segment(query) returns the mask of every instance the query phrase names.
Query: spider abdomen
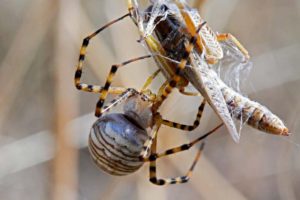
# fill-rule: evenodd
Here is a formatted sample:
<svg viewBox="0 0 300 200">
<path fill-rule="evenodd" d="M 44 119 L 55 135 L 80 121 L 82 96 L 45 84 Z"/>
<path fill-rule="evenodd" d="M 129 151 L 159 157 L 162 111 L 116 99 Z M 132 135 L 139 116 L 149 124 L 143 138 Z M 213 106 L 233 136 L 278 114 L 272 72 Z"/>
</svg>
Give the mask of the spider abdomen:
<svg viewBox="0 0 300 200">
<path fill-rule="evenodd" d="M 104 116 L 98 119 L 93 125 L 90 133 L 89 140 L 89 150 L 92 157 L 97 166 L 106 172 L 113 175 L 126 175 L 134 172 L 142 166 L 143 162 L 140 161 L 139 157 L 142 151 L 144 144 L 148 137 L 146 130 L 126 115 L 118 113 L 112 113 Z"/>
</svg>

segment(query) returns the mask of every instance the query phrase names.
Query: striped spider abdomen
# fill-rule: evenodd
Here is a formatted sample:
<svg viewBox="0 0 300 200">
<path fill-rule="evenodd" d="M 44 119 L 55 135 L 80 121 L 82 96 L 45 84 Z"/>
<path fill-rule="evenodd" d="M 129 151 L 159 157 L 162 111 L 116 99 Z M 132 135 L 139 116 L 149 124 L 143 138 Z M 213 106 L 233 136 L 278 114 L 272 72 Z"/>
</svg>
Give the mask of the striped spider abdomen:
<svg viewBox="0 0 300 200">
<path fill-rule="evenodd" d="M 92 126 L 89 138 L 89 149 L 92 158 L 98 167 L 102 169 L 106 172 L 113 175 L 126 175 L 134 172 L 140 168 L 143 164 L 139 157 L 143 149 L 143 145 L 148 138 L 147 130 L 141 126 L 133 119 L 127 115 L 119 113 L 111 113 L 113 114 L 108 114 L 99 118 Z"/>
</svg>

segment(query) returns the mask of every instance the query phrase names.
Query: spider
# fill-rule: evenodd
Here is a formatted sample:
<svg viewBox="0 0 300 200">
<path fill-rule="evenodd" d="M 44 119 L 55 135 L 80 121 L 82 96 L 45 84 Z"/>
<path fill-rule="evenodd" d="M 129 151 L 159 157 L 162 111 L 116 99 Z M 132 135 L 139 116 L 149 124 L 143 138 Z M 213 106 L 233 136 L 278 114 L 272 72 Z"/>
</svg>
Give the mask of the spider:
<svg viewBox="0 0 300 200">
<path fill-rule="evenodd" d="M 188 181 L 196 164 L 199 159 L 205 143 L 202 142 L 194 159 L 186 175 L 173 178 L 162 179 L 157 177 L 156 170 L 156 160 L 162 157 L 188 150 L 214 132 L 222 126 L 222 124 L 189 143 L 181 145 L 177 147 L 169 149 L 161 153 L 156 153 L 157 134 L 161 125 L 170 125 L 175 128 L 193 130 L 198 126 L 205 106 L 205 99 L 199 108 L 197 116 L 193 126 L 184 125 L 169 121 L 162 118 L 159 112 L 153 111 L 152 106 L 157 97 L 151 91 L 146 89 L 149 84 L 159 71 L 158 71 L 148 78 L 148 80 L 141 91 L 131 88 L 127 89 L 119 96 L 103 107 L 103 114 L 124 101 L 123 109 L 124 113 L 112 113 L 101 116 L 93 125 L 89 137 L 89 149 L 92 158 L 99 168 L 110 174 L 120 176 L 132 173 L 139 169 L 145 162 L 150 162 L 149 171 L 150 176 L 149 180 L 156 185 L 160 185 L 184 183 Z M 150 135 L 146 130 L 150 129 Z M 160 89 L 161 92 L 164 85 Z"/>
<path fill-rule="evenodd" d="M 162 124 L 175 128 L 188 131 L 194 130 L 199 125 L 206 100 L 222 120 L 235 141 L 239 142 L 239 135 L 233 122 L 232 116 L 245 121 L 250 125 L 260 130 L 279 135 L 288 135 L 288 130 L 280 119 L 263 106 L 242 96 L 227 86 L 209 66 L 223 58 L 223 51 L 218 41 L 231 40 L 248 59 L 249 55 L 245 48 L 230 34 L 221 34 L 217 35 L 208 27 L 206 23 L 195 10 L 190 9 L 183 1 L 173 0 L 175 1 L 159 0 L 155 1 L 146 9 L 144 16 L 140 13 L 136 0 L 128 0 L 128 13 L 102 27 L 84 39 L 80 52 L 79 61 L 75 75 L 75 85 L 77 89 L 89 92 L 100 93 L 100 97 L 96 105 L 95 116 L 99 118 L 94 124 L 91 132 L 89 145 L 92 156 L 98 166 L 110 174 L 119 175 L 127 174 L 136 170 L 146 161 L 150 161 L 150 182 L 159 185 L 187 182 L 205 144 L 202 144 L 192 165 L 186 176 L 173 179 L 157 179 L 155 163 L 157 158 L 189 149 L 193 145 L 217 130 L 221 125 L 189 144 L 172 149 L 160 154 L 156 153 L 157 132 Z M 86 49 L 91 39 L 108 27 L 129 16 L 137 26 L 141 37 L 140 41 L 145 42 L 151 54 L 135 58 L 112 66 L 104 86 L 86 84 L 81 82 L 83 63 L 85 59 Z M 178 89 L 183 95 L 196 96 L 202 95 L 204 99 L 200 105 L 196 119 L 192 125 L 185 125 L 165 120 L 160 115 L 158 111 L 159 108 L 174 88 Z M 134 62 L 152 57 L 160 69 L 148 79 L 141 91 L 110 86 L 118 69 Z M 166 81 L 161 87 L 157 95 L 146 88 L 160 71 L 166 76 Z M 126 98 L 128 102 L 124 106 L 124 114 L 110 114 L 103 116 L 101 115 Z M 121 95 L 105 107 L 104 103 L 108 94 L 118 94 Z M 194 93 L 184 91 L 189 82 L 200 92 Z M 152 128 L 150 136 L 147 140 L 146 128 Z M 100 138 L 104 135 L 110 137 L 108 142 Z M 120 130 L 129 131 L 129 135 L 122 135 Z M 124 166 L 130 164 L 129 168 L 124 169 Z M 117 153 L 123 152 L 121 158 Z M 110 150 L 109 154 L 104 153 Z M 113 160 L 118 157 L 118 161 Z"/>
</svg>

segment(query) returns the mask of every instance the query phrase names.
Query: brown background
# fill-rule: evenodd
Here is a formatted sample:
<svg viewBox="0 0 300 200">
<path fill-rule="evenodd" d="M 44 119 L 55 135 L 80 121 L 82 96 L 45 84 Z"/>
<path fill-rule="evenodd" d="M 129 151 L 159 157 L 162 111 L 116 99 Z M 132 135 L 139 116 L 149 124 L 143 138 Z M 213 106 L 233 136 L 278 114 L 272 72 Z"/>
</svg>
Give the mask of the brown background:
<svg viewBox="0 0 300 200">
<path fill-rule="evenodd" d="M 253 68 L 243 90 L 252 98 L 266 105 L 286 122 L 293 135 L 285 138 L 264 134 L 245 126 L 242 131 L 242 138 L 240 144 L 235 144 L 224 129 L 209 138 L 203 157 L 200 161 L 191 180 L 188 184 L 165 187 L 157 187 L 148 182 L 147 164 L 135 174 L 124 177 L 114 177 L 104 174 L 91 162 L 86 146 L 87 135 L 90 127 L 95 119 L 92 114 L 98 95 L 79 92 L 73 87 L 73 78 L 80 45 L 84 37 L 105 23 L 127 13 L 126 0 L 91 0 L 87 1 L 71 0 L 0 0 L 0 189 L 0 198 L 8 200 L 23 199 L 37 200 L 44 199 L 98 199 L 269 199 L 300 199 L 299 187 L 300 183 L 300 129 L 299 125 L 300 99 L 300 52 L 300 0 L 254 0 L 250 1 L 234 0 L 208 0 L 201 13 L 215 31 L 233 33 L 247 48 L 252 55 Z M 85 82 L 102 84 L 111 65 L 146 53 L 136 41 L 138 37 L 137 31 L 129 18 L 103 33 L 93 41 L 88 51 L 88 63 L 84 75 Z M 201 126 L 187 137 L 180 131 L 163 127 L 160 133 L 159 145 L 161 150 L 186 142 L 216 125 L 219 121 L 211 109 L 207 108 Z M 183 97 L 175 92 L 162 109 L 166 118 L 187 123 L 192 121 L 200 101 L 199 98 Z M 157 69 L 153 61 L 145 61 L 120 70 L 113 85 L 140 88 L 146 77 Z M 164 177 L 183 174 L 192 160 L 195 150 L 159 161 L 159 174 Z M 163 80 L 161 76 L 155 87 Z"/>
</svg>

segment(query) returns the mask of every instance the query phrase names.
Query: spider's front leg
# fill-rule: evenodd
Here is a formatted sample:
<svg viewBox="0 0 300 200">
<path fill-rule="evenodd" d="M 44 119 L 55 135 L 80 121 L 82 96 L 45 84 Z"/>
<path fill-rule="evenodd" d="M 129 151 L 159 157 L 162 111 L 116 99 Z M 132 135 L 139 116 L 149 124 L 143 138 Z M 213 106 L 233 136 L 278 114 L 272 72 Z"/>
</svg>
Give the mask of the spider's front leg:
<svg viewBox="0 0 300 200">
<path fill-rule="evenodd" d="M 92 39 L 101 32 L 110 26 L 119 21 L 131 15 L 128 13 L 123 16 L 108 23 L 90 35 L 86 37 L 83 41 L 82 45 L 80 49 L 79 61 L 78 62 L 77 68 L 75 73 L 74 82 L 77 89 L 80 90 L 88 92 L 100 93 L 103 89 L 104 88 L 98 85 L 94 85 L 83 83 L 81 83 L 81 81 L 83 66 L 86 55 L 86 51 L 90 41 Z M 115 88 L 110 91 L 112 93 L 119 94 L 125 91 L 123 88 Z"/>
<path fill-rule="evenodd" d="M 155 141 L 153 143 L 150 158 L 153 159 L 150 161 L 149 172 L 149 181 L 156 185 L 163 186 L 161 185 L 176 184 L 184 183 L 188 182 L 196 165 L 199 160 L 204 147 L 204 143 L 202 143 L 195 157 L 193 162 L 185 176 L 180 176 L 172 178 L 157 178 L 156 162 L 157 158 L 155 158 L 156 154 L 156 138 Z"/>
<path fill-rule="evenodd" d="M 103 113 L 103 111 L 102 107 L 104 106 L 105 100 L 109 92 L 110 86 L 114 77 L 116 73 L 119 68 L 131 63 L 134 62 L 148 58 L 152 57 L 152 55 L 145 55 L 147 56 L 143 56 L 132 59 L 129 60 L 117 65 L 112 65 L 112 66 L 106 80 L 105 84 L 103 88 L 100 92 L 100 97 L 98 101 L 96 106 L 95 115 L 96 117 L 100 117 Z"/>
</svg>

